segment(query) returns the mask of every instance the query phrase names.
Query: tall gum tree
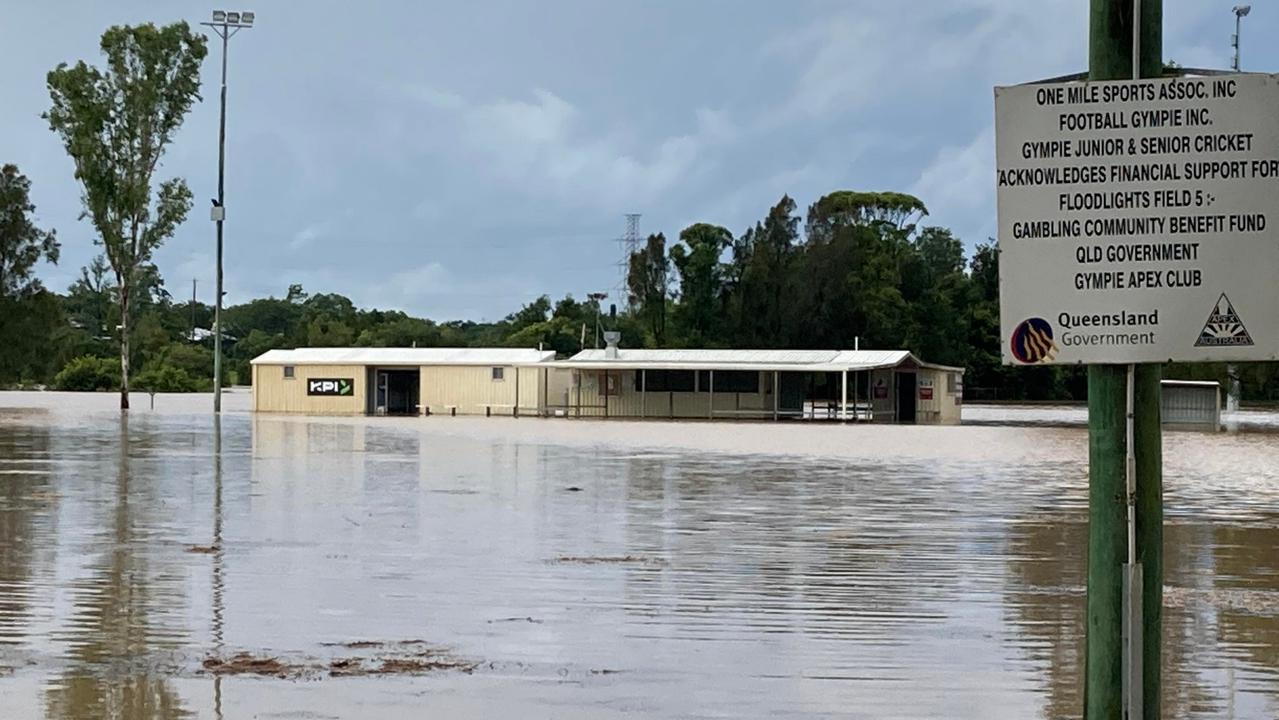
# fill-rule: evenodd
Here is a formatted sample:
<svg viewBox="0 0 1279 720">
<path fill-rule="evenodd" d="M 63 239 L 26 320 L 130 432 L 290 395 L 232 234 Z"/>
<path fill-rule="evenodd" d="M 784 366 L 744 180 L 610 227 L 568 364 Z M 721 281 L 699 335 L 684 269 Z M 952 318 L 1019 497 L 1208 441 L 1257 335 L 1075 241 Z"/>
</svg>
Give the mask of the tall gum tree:
<svg viewBox="0 0 1279 720">
<path fill-rule="evenodd" d="M 193 104 L 199 100 L 200 65 L 207 52 L 205 37 L 191 32 L 185 21 L 159 28 L 152 24 L 110 27 L 101 37 L 100 49 L 107 62 L 103 70 L 79 61 L 73 67 L 63 63 L 49 73 L 46 79 L 53 106 L 43 116 L 61 138 L 75 165 L 75 177 L 82 185 L 83 214 L 92 221 L 115 276 L 120 319 L 121 409 L 129 409 L 130 302 L 137 285 L 154 252 L 187 217 L 192 196 L 184 180 L 175 177 L 161 182 L 153 194 L 152 182 L 162 156 Z"/>
</svg>

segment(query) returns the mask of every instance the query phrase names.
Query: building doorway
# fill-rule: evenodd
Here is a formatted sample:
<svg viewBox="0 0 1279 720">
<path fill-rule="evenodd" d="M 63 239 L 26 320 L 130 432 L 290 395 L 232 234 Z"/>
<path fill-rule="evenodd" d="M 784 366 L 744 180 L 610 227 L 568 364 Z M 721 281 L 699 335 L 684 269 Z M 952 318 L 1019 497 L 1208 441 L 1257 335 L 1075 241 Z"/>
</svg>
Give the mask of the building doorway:
<svg viewBox="0 0 1279 720">
<path fill-rule="evenodd" d="M 781 372 L 779 376 L 778 398 L 777 402 L 778 410 L 782 415 L 803 416 L 807 396 L 808 378 L 804 373 L 791 373 Z"/>
<path fill-rule="evenodd" d="M 916 389 L 917 381 L 916 374 L 912 372 L 896 372 L 896 423 L 912 424 L 916 423 L 916 410 L 917 406 Z"/>
<path fill-rule="evenodd" d="M 370 409 L 373 415 L 418 415 L 420 398 L 420 369 L 376 369 L 372 372 L 374 391 L 371 395 L 372 406 Z"/>
</svg>

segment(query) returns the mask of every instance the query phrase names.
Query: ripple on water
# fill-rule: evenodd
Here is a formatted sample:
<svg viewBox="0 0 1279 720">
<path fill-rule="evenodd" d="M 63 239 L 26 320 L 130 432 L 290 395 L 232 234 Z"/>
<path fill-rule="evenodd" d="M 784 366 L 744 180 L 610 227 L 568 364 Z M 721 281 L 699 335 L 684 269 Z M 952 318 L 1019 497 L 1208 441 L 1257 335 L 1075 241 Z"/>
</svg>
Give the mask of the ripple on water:
<svg viewBox="0 0 1279 720">
<path fill-rule="evenodd" d="M 159 398 L 156 413 L 69 412 L 58 406 L 0 417 L 0 710 L 57 717 L 363 717 L 374 702 L 384 717 L 418 717 L 423 706 L 451 717 L 813 717 L 1072 717 L 1081 704 L 1087 498 L 1084 435 L 1077 427 L 916 428 L 434 419 L 421 420 L 277 418 L 228 413 L 218 426 L 183 399 Z M 1279 479 L 1279 435 L 1169 435 L 1166 444 L 1165 715 L 1170 718 L 1279 716 Z M 200 668 L 209 657 L 325 658 L 331 648 L 370 638 L 447 647 L 476 665 L 473 671 L 383 678 L 336 677 L 306 682 L 207 676 Z"/>
</svg>

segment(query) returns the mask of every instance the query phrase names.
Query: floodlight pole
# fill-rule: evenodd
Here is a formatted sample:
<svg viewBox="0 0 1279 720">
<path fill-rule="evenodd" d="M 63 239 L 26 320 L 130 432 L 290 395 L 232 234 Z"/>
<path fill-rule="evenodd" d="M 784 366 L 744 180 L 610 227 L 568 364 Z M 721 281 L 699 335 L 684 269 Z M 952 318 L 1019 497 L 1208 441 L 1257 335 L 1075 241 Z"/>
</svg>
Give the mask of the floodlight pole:
<svg viewBox="0 0 1279 720">
<path fill-rule="evenodd" d="M 1227 383 L 1227 399 L 1226 408 L 1229 413 L 1238 412 L 1241 394 L 1238 371 L 1235 364 L 1231 363 L 1226 365 Z M 1241 72 L 1240 53 L 1241 35 L 1241 19 L 1250 12 L 1251 5 L 1243 5 L 1233 7 L 1233 12 L 1236 18 L 1236 27 L 1232 42 L 1233 50 L 1232 69 L 1236 72 Z"/>
<path fill-rule="evenodd" d="M 214 413 L 220 413 L 222 386 L 222 342 L 223 332 L 221 318 L 223 299 L 223 225 L 225 216 L 224 187 L 227 88 L 227 59 L 229 38 L 242 29 L 250 26 L 251 21 L 243 24 L 237 19 L 233 24 L 226 13 L 221 13 L 221 20 L 215 12 L 214 21 L 201 23 L 211 28 L 222 40 L 218 165 L 218 186 L 213 218 L 216 224 L 216 276 L 214 322 Z"/>
<path fill-rule="evenodd" d="M 222 335 L 221 312 L 223 300 L 223 229 L 225 208 L 224 197 L 224 180 L 227 88 L 226 82 L 227 68 L 227 57 L 229 34 L 224 25 L 221 35 L 223 48 L 221 64 L 220 111 L 218 165 L 218 188 L 217 192 L 218 206 L 222 210 L 216 223 L 216 278 L 215 301 L 214 412 L 219 414 L 221 409 L 222 359 Z"/>
<path fill-rule="evenodd" d="M 1232 39 L 1233 50 L 1232 69 L 1236 72 L 1241 72 L 1240 57 L 1240 43 L 1241 21 L 1243 17 L 1250 13 L 1251 5 L 1238 5 L 1233 8 L 1233 12 L 1236 18 L 1236 26 L 1234 35 Z"/>
</svg>

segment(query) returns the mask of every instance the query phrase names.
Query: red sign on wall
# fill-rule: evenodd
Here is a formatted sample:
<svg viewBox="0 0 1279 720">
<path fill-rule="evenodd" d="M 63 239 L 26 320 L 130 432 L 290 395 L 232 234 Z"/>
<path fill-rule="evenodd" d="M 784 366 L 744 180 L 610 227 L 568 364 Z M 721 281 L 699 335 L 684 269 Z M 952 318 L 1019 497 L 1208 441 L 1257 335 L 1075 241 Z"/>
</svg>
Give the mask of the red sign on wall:
<svg viewBox="0 0 1279 720">
<path fill-rule="evenodd" d="M 922 400 L 929 400 L 933 399 L 933 387 L 920 387 L 919 390 L 919 398 Z"/>
</svg>

